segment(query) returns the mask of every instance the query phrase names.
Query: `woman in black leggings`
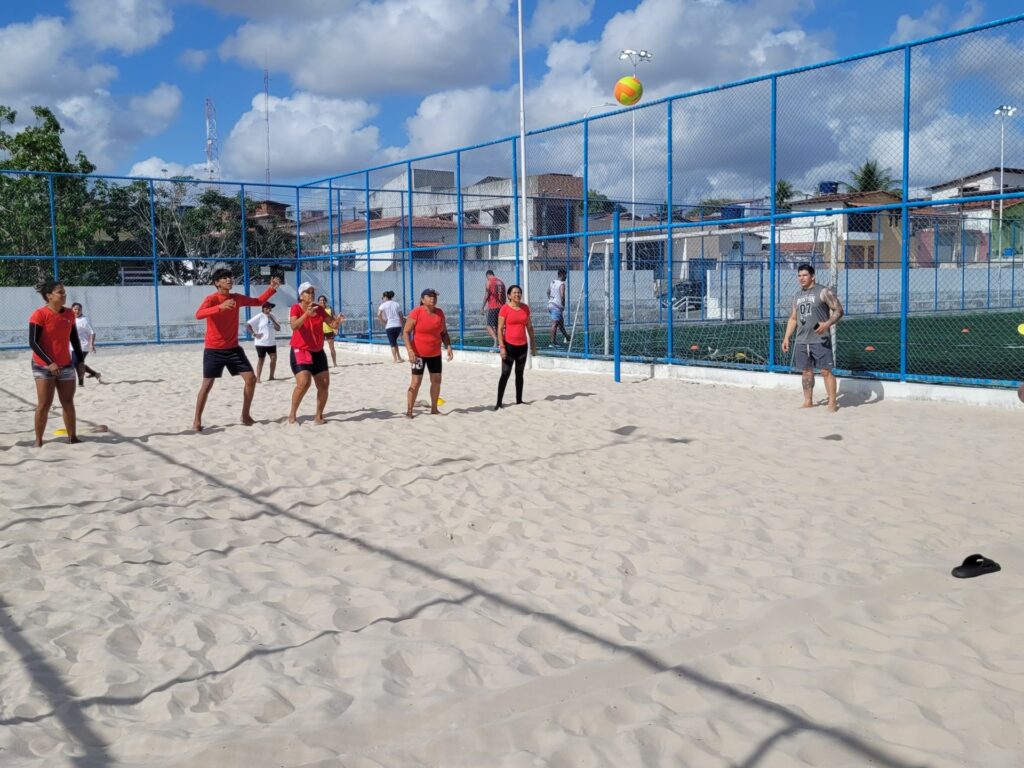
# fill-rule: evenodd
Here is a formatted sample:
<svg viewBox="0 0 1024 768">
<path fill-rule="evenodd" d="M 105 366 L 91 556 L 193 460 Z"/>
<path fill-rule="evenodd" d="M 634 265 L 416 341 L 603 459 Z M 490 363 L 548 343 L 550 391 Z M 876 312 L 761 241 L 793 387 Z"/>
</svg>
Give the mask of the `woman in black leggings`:
<svg viewBox="0 0 1024 768">
<path fill-rule="evenodd" d="M 516 403 L 523 404 L 524 371 L 528 353 L 536 354 L 536 340 L 528 306 L 522 302 L 522 290 L 520 286 L 514 285 L 507 290 L 507 302 L 499 311 L 497 334 L 501 359 L 501 374 L 498 386 L 497 401 L 494 410 L 498 410 L 503 407 L 502 401 L 508 380 L 514 367 L 515 371 Z"/>
</svg>

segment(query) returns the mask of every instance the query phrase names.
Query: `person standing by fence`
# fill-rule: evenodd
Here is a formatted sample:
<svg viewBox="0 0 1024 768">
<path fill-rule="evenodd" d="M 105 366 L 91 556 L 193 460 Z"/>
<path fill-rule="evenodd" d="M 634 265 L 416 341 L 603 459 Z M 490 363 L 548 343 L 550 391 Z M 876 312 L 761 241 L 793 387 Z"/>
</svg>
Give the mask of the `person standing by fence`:
<svg viewBox="0 0 1024 768">
<path fill-rule="evenodd" d="M 35 447 L 41 447 L 55 391 L 58 396 L 69 443 L 78 443 L 74 399 L 76 384 L 76 369 L 72 364 L 72 353 L 82 360 L 82 351 L 73 313 L 65 308 L 66 292 L 62 283 L 50 280 L 39 284 L 36 289 L 46 303 L 32 313 L 29 319 L 29 345 L 32 351 L 32 371 L 36 386 L 37 402 L 34 419 Z M 77 374 L 80 378 L 84 373 L 80 361 Z"/>
<path fill-rule="evenodd" d="M 497 332 L 499 311 L 506 301 L 506 290 L 504 282 L 497 278 L 492 270 L 487 270 L 482 310 L 485 314 L 486 327 L 488 333 L 492 339 L 493 349 L 498 349 L 498 337 Z"/>
<path fill-rule="evenodd" d="M 400 305 L 394 299 L 395 291 L 385 291 L 382 296 L 383 300 L 378 309 L 378 318 L 384 327 L 391 350 L 394 364 L 403 362 L 398 347 L 398 340 L 401 335 L 404 320 Z"/>
<path fill-rule="evenodd" d="M 261 382 L 261 376 L 265 358 L 269 356 L 270 360 L 270 370 L 268 380 L 274 380 L 277 360 L 276 332 L 280 332 L 281 326 L 273 315 L 272 310 L 276 305 L 266 301 L 262 306 L 260 314 L 250 319 L 246 324 L 255 339 L 255 347 L 258 359 L 256 374 L 257 383 Z"/>
<path fill-rule="evenodd" d="M 515 373 L 516 403 L 523 404 L 524 371 L 528 353 L 536 354 L 536 339 L 528 305 L 522 303 L 522 290 L 520 286 L 514 285 L 508 289 L 508 302 L 500 309 L 498 323 L 498 333 L 499 349 L 502 361 L 495 410 L 503 408 L 503 397 L 508 380 L 514 367 Z"/>
<path fill-rule="evenodd" d="M 85 361 L 88 354 L 96 352 L 95 344 L 96 334 L 88 319 L 83 313 L 83 307 L 82 303 L 74 302 L 71 308 L 75 316 L 76 328 L 82 349 L 80 360 L 73 353 L 72 364 L 78 371 L 80 362 L 83 373 L 79 373 L 78 382 L 80 386 L 84 386 L 85 375 L 101 380 L 101 374 L 87 365 Z"/>
<path fill-rule="evenodd" d="M 244 383 L 241 422 L 248 427 L 254 423 L 250 413 L 250 408 L 255 390 L 256 378 L 250 363 L 238 342 L 239 322 L 239 309 L 244 306 L 259 306 L 267 302 L 274 294 L 280 284 L 280 278 L 271 277 L 270 286 L 257 298 L 230 292 L 233 285 L 233 275 L 231 269 L 221 268 L 214 271 L 211 280 L 217 291 L 206 297 L 195 314 L 196 320 L 207 320 L 203 361 L 203 379 L 197 398 L 193 426 L 193 431 L 202 432 L 202 418 L 209 394 L 216 380 L 221 377 L 225 367 L 232 376 L 241 375 Z"/>
<path fill-rule="evenodd" d="M 794 297 L 782 344 L 782 351 L 788 354 L 792 335 L 796 332 L 793 368 L 802 372 L 803 408 L 811 408 L 813 404 L 814 370 L 820 369 L 824 380 L 828 399 L 828 411 L 837 411 L 837 381 L 832 369 L 835 364 L 831 340 L 830 329 L 837 324 L 843 315 L 843 308 L 834 292 L 829 288 L 817 284 L 815 280 L 815 270 L 812 265 L 805 263 L 798 266 L 797 273 L 800 288 Z"/>
<path fill-rule="evenodd" d="M 547 308 L 551 319 L 550 338 L 550 346 L 555 346 L 559 330 L 568 344 L 570 338 L 564 327 L 564 320 L 566 273 L 564 269 L 558 269 L 555 277 L 550 283 L 547 290 L 548 303 Z"/>
<path fill-rule="evenodd" d="M 335 317 L 333 308 L 329 306 L 327 296 L 321 295 L 318 300 L 326 319 L 323 324 L 323 337 L 327 344 L 330 352 L 332 367 L 337 367 L 336 351 L 334 342 L 339 325 L 344 322 L 345 318 L 344 314 L 338 313 L 339 319 L 339 323 L 335 323 L 331 320 Z"/>
<path fill-rule="evenodd" d="M 407 393 L 407 417 L 412 419 L 416 398 L 422 382 L 424 370 L 429 373 L 431 414 L 439 415 L 438 404 L 442 379 L 442 345 L 447 348 L 447 361 L 453 360 L 453 352 L 444 314 L 436 305 L 438 295 L 436 291 L 428 288 L 421 292 L 421 305 L 411 311 L 404 326 L 403 337 L 411 365 L 412 378 Z"/>
</svg>

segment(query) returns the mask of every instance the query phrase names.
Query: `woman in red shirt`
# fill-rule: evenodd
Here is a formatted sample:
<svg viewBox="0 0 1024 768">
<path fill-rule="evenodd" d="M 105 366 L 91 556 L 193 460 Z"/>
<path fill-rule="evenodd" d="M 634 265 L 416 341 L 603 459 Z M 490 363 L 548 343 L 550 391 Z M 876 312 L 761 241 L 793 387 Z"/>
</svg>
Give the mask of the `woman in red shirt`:
<svg viewBox="0 0 1024 768">
<path fill-rule="evenodd" d="M 438 403 L 442 378 L 442 344 L 447 348 L 447 361 L 453 360 L 453 352 L 444 314 L 437 306 L 437 292 L 428 288 L 421 292 L 421 305 L 409 313 L 403 331 L 403 337 L 412 368 L 412 380 L 407 392 L 407 418 L 413 418 L 413 410 L 425 368 L 430 374 L 430 385 L 431 414 L 439 414 Z"/>
<path fill-rule="evenodd" d="M 501 309 L 498 316 L 498 343 L 502 362 L 495 411 L 503 407 L 502 401 L 507 383 L 514 365 L 515 372 L 516 404 L 523 404 L 524 371 L 528 352 L 536 356 L 536 342 L 528 305 L 522 303 L 522 290 L 520 286 L 514 285 L 508 289 L 507 295 L 508 301 Z"/>
<path fill-rule="evenodd" d="M 74 399 L 77 378 L 84 375 L 84 368 L 80 362 L 77 370 L 72 364 L 72 350 L 80 361 L 83 357 L 73 312 L 65 308 L 66 294 L 63 284 L 50 280 L 39 284 L 36 289 L 46 303 L 32 313 L 29 319 L 29 345 L 32 350 L 32 370 L 36 385 L 37 401 L 34 422 L 36 448 L 41 446 L 54 394 L 58 396 L 69 443 L 78 443 Z"/>
<path fill-rule="evenodd" d="M 317 392 L 316 412 L 314 422 L 319 425 L 324 423 L 324 409 L 327 403 L 330 375 L 324 345 L 324 327 L 332 328 L 336 332 L 339 325 L 346 318 L 340 313 L 328 318 L 323 307 L 314 302 L 315 290 L 311 283 L 305 282 L 299 286 L 299 302 L 290 308 L 290 323 L 292 334 L 290 345 L 290 359 L 291 369 L 297 381 L 292 396 L 288 423 L 297 424 L 297 410 L 311 383 L 315 383 Z"/>
</svg>

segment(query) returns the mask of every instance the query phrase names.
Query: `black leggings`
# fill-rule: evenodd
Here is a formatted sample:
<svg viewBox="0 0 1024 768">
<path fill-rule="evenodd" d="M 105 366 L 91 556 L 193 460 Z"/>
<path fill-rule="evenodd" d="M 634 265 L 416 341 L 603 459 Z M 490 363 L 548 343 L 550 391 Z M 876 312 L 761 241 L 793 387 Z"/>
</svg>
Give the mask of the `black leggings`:
<svg viewBox="0 0 1024 768">
<path fill-rule="evenodd" d="M 514 364 L 515 372 L 516 402 L 522 404 L 524 380 L 524 371 L 527 359 L 528 345 L 515 345 L 506 343 L 506 356 L 502 359 L 501 368 L 501 374 L 498 385 L 497 404 L 501 406 L 506 386 Z"/>
</svg>

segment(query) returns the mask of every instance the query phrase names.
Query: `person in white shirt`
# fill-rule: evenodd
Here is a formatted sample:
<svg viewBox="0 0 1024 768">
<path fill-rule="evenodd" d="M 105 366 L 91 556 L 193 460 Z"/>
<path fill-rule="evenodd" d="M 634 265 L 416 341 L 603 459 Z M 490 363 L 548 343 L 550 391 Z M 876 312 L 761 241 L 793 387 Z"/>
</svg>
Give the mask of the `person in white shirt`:
<svg viewBox="0 0 1024 768">
<path fill-rule="evenodd" d="M 96 333 L 88 319 L 83 313 L 82 303 L 74 302 L 71 307 L 76 319 L 76 328 L 82 350 L 82 360 L 77 360 L 77 354 L 72 354 L 73 359 L 72 364 L 81 372 L 79 376 L 79 386 L 84 386 L 85 375 L 101 380 L 101 374 L 84 363 L 88 353 L 96 353 L 95 343 Z M 77 367 L 80 362 L 82 367 Z"/>
<path fill-rule="evenodd" d="M 261 307 L 261 313 L 247 321 L 246 326 L 255 339 L 255 348 L 258 358 L 256 373 L 256 382 L 260 383 L 265 357 L 270 356 L 270 370 L 268 380 L 274 380 L 275 376 L 277 358 L 276 335 L 282 328 L 271 312 L 276 305 L 270 302 L 265 302 Z"/>
<path fill-rule="evenodd" d="M 399 363 L 403 362 L 398 345 L 398 340 L 401 336 L 404 323 L 404 318 L 399 304 L 394 299 L 395 291 L 385 291 L 382 296 L 383 300 L 378 309 L 378 318 L 384 327 L 387 335 L 394 363 Z"/>
<path fill-rule="evenodd" d="M 564 269 L 558 269 L 556 278 L 551 281 L 547 290 L 548 303 L 547 308 L 551 319 L 550 338 L 550 346 L 555 346 L 558 332 L 560 331 L 566 342 L 571 340 L 564 326 L 565 290 L 566 273 Z"/>
</svg>

